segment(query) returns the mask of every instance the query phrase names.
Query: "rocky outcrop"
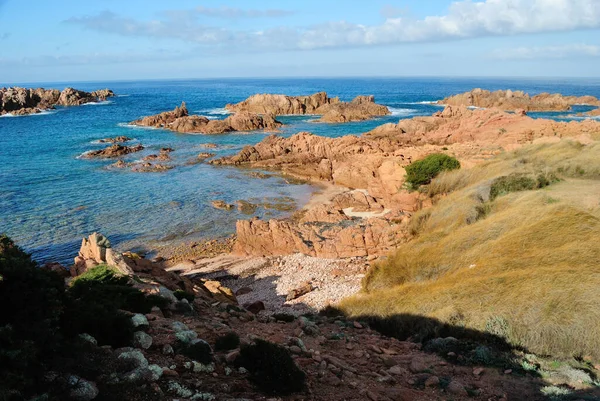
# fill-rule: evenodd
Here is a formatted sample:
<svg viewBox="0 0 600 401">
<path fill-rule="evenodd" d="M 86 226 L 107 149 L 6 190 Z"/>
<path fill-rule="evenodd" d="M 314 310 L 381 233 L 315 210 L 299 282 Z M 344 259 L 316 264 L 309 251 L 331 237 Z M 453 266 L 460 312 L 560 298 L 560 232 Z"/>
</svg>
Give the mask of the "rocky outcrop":
<svg viewBox="0 0 600 401">
<path fill-rule="evenodd" d="M 254 95 L 244 101 L 237 104 L 229 104 L 225 107 L 232 112 L 250 112 L 260 114 L 283 115 L 304 115 L 308 114 L 323 115 L 318 121 L 336 123 L 365 120 L 377 116 L 389 115 L 390 113 L 387 107 L 376 104 L 373 96 L 359 96 L 350 102 L 342 102 L 337 98 L 329 98 L 326 92 L 320 92 L 309 96 L 290 96 L 274 94 L 260 94 Z"/>
<path fill-rule="evenodd" d="M 18 87 L 0 88 L 0 115 L 9 113 L 15 115 L 24 115 L 36 113 L 53 108 L 57 105 L 64 106 L 74 106 L 94 102 L 103 101 L 115 95 L 110 89 L 105 89 L 89 93 L 71 88 L 67 88 L 62 91 L 51 89 L 38 88 L 32 89 Z"/>
<path fill-rule="evenodd" d="M 521 91 L 503 90 L 493 92 L 479 88 L 465 93 L 452 96 L 438 102 L 438 104 L 457 106 L 469 106 L 485 108 L 496 108 L 510 111 L 521 109 L 528 111 L 565 111 L 570 110 L 573 105 L 579 104 L 583 104 L 600 106 L 600 100 L 592 96 L 564 96 L 560 94 L 555 94 L 543 93 L 538 95 L 532 96 Z"/>
<path fill-rule="evenodd" d="M 431 153 L 445 152 L 457 156 L 465 167 L 476 164 L 497 153 L 537 141 L 554 141 L 564 137 L 587 137 L 600 134 L 600 123 L 592 120 L 568 123 L 529 118 L 525 113 L 509 113 L 494 109 L 469 110 L 466 106 L 448 106 L 445 110 L 430 117 L 418 117 L 395 124 L 386 124 L 364 135 L 327 138 L 301 132 L 288 138 L 270 136 L 254 146 L 248 146 L 236 155 L 213 160 L 211 164 L 242 165 L 265 169 L 277 169 L 294 176 L 315 181 L 325 181 L 361 191 L 343 195 L 332 201 L 332 205 L 320 206 L 307 210 L 302 218 L 264 221 L 255 220 L 237 222 L 237 240 L 234 250 L 240 254 L 263 255 L 281 255 L 297 252 L 323 257 L 371 256 L 384 254 L 409 236 L 403 225 L 404 217 L 432 202 L 415 191 L 410 193 L 403 189 L 405 174 L 404 166 Z"/>
<path fill-rule="evenodd" d="M 107 264 L 118 269 L 122 273 L 128 275 L 134 272 L 125 261 L 120 253 L 116 252 L 112 249 L 110 241 L 104 236 L 98 233 L 93 233 L 88 237 L 83 239 L 79 253 L 74 261 L 74 265 L 71 269 L 71 274 L 73 277 L 80 275 L 89 269 L 100 264 Z"/>
<path fill-rule="evenodd" d="M 180 107 L 176 107 L 173 111 L 164 112 L 156 115 L 142 118 L 131 123 L 133 125 L 168 129 L 172 131 L 183 133 L 220 134 L 234 131 L 277 130 L 282 124 L 276 120 L 272 115 L 259 115 L 255 113 L 245 112 L 237 113 L 222 120 L 211 120 L 206 117 L 197 115 L 189 115 L 185 102 L 183 102 Z"/>
<path fill-rule="evenodd" d="M 86 152 L 82 157 L 87 158 L 113 158 L 123 156 L 132 153 L 139 152 L 145 148 L 140 144 L 133 146 L 126 146 L 118 144 L 115 144 L 111 146 L 100 150 Z"/>
<path fill-rule="evenodd" d="M 119 137 L 101 139 L 97 142 L 104 143 L 122 143 L 131 141 L 132 139 L 126 136 L 117 136 Z"/>
</svg>

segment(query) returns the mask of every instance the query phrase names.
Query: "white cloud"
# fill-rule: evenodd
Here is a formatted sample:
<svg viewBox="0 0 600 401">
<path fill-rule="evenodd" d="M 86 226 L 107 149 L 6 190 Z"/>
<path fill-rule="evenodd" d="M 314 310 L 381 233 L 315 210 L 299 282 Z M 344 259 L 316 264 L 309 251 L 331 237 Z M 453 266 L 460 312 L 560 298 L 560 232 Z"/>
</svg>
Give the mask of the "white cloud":
<svg viewBox="0 0 600 401">
<path fill-rule="evenodd" d="M 294 12 L 286 10 L 276 9 L 259 10 L 251 9 L 246 9 L 227 7 L 212 8 L 199 6 L 192 12 L 203 16 L 229 19 L 252 18 L 273 18 L 282 17 L 294 14 Z"/>
<path fill-rule="evenodd" d="M 570 44 L 564 45 L 538 47 L 522 47 L 502 49 L 495 49 L 490 55 L 491 58 L 501 60 L 531 60 L 554 59 L 564 59 L 574 57 L 600 57 L 600 46 L 584 44 Z"/>
<path fill-rule="evenodd" d="M 383 45 L 420 42 L 456 40 L 489 36 L 501 36 L 547 32 L 557 32 L 600 28 L 600 0 L 493 0 L 479 1 L 463 0 L 452 3 L 447 14 L 440 16 L 430 16 L 420 19 L 405 17 L 388 18 L 380 25 L 366 25 L 337 21 L 308 27 L 292 28 L 284 27 L 262 31 L 242 31 L 204 25 L 197 20 L 199 15 L 248 17 L 280 12 L 276 10 L 256 11 L 224 8 L 218 9 L 202 8 L 166 12 L 163 19 L 142 21 L 121 17 L 108 11 L 95 16 L 70 18 L 67 22 L 77 24 L 93 30 L 131 36 L 145 36 L 178 39 L 203 45 L 245 48 L 276 50 L 305 49 Z"/>
</svg>

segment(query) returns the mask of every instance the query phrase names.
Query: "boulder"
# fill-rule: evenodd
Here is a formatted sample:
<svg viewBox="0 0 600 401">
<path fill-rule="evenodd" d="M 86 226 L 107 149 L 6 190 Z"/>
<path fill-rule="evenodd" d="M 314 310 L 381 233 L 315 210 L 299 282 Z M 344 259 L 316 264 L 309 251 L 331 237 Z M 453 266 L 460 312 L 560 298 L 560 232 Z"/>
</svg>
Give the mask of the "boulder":
<svg viewBox="0 0 600 401">
<path fill-rule="evenodd" d="M 91 151 L 87 152 L 82 156 L 85 158 L 113 158 L 123 156 L 132 153 L 139 152 L 145 148 L 140 144 L 133 146 L 126 146 L 116 143 L 111 146 L 100 150 Z"/>
<path fill-rule="evenodd" d="M 133 271 L 126 263 L 122 255 L 114 251 L 111 247 L 110 241 L 104 235 L 97 233 L 93 233 L 88 237 L 83 239 L 78 256 L 75 259 L 75 265 L 71 272 L 72 275 L 80 275 L 91 267 L 101 264 L 106 264 L 117 269 L 122 273 L 126 275 L 133 275 Z"/>
</svg>

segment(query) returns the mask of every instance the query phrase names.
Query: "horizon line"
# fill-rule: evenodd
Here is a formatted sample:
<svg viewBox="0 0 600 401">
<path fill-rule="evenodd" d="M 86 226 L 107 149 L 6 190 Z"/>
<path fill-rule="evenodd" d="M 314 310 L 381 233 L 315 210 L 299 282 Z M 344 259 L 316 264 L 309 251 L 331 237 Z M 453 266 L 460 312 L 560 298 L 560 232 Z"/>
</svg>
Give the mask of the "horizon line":
<svg viewBox="0 0 600 401">
<path fill-rule="evenodd" d="M 248 77 L 240 76 L 218 77 L 207 77 L 201 78 L 197 77 L 181 78 L 155 78 L 133 79 L 129 78 L 123 79 L 106 79 L 78 80 L 66 81 L 62 80 L 52 81 L 27 81 L 1 82 L 0 87 L 11 87 L 22 85 L 59 84 L 74 83 L 72 84 L 115 83 L 138 82 L 175 81 L 206 81 L 229 80 L 284 80 L 289 79 L 293 80 L 306 79 L 337 79 L 341 80 L 348 79 L 495 79 L 518 80 L 600 80 L 600 76 L 581 77 L 569 76 L 496 76 L 492 75 L 488 76 L 480 75 L 375 75 L 371 76 L 365 75 L 359 75 L 357 76 L 262 76 Z"/>
</svg>

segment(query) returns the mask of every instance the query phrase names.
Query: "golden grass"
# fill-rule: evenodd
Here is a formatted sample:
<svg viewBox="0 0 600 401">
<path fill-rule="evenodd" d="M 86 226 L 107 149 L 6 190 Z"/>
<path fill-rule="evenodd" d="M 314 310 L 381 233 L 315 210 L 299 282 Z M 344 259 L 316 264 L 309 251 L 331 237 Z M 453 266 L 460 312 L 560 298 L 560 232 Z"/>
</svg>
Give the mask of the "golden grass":
<svg viewBox="0 0 600 401">
<path fill-rule="evenodd" d="M 365 279 L 363 293 L 343 301 L 340 306 L 348 315 L 387 317 L 399 314 L 410 314 L 428 317 L 478 330 L 501 334 L 512 344 L 526 347 L 533 352 L 558 356 L 591 355 L 600 359 L 600 184 L 593 180 L 600 177 L 600 146 L 596 144 L 585 146 L 563 140 L 556 144 L 524 148 L 514 153 L 501 155 L 493 161 L 472 169 L 443 174 L 430 185 L 430 194 L 450 193 L 429 210 L 423 211 L 417 238 L 401 247 L 384 262 L 374 266 Z M 489 186 L 493 178 L 515 172 L 537 173 L 545 170 L 558 171 L 563 181 L 541 190 L 513 193 L 488 202 Z"/>
</svg>

